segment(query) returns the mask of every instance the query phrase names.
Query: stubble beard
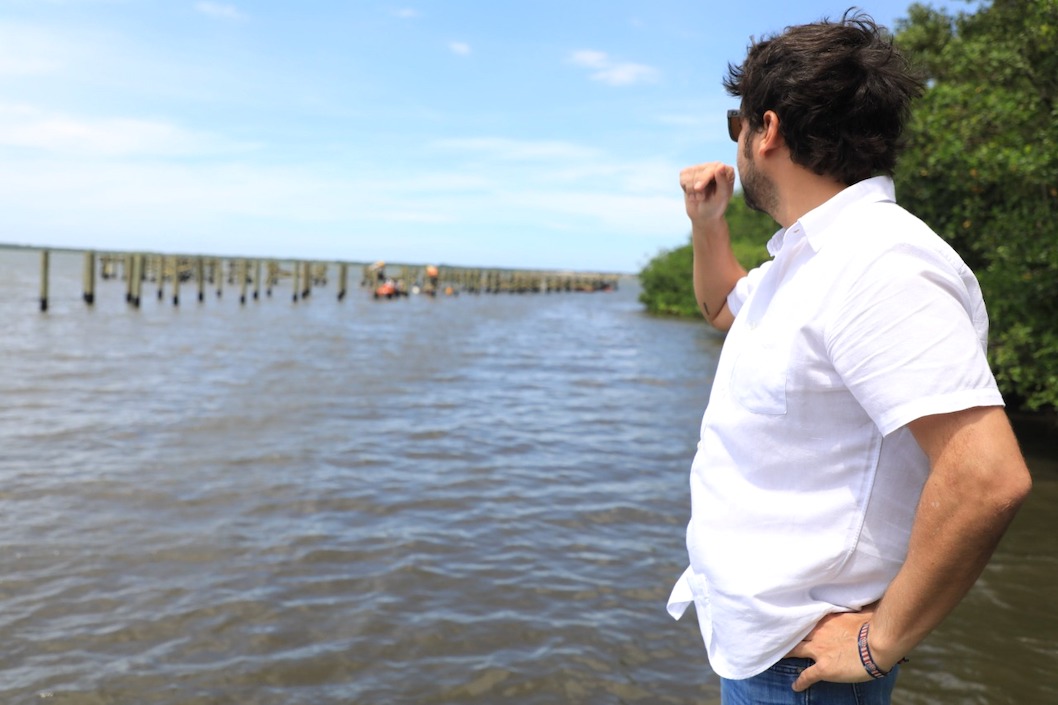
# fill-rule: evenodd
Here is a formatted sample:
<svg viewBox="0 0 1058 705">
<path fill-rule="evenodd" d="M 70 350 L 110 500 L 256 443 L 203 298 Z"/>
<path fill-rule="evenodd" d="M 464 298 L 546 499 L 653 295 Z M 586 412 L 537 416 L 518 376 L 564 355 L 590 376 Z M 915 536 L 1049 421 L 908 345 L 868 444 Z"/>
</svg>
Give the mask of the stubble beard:
<svg viewBox="0 0 1058 705">
<path fill-rule="evenodd" d="M 744 201 L 747 207 L 752 210 L 764 213 L 774 217 L 773 213 L 777 204 L 777 196 L 774 184 L 771 180 L 756 169 L 752 155 L 751 140 L 746 140 L 742 152 L 742 163 L 739 170 L 739 177 Z"/>
</svg>

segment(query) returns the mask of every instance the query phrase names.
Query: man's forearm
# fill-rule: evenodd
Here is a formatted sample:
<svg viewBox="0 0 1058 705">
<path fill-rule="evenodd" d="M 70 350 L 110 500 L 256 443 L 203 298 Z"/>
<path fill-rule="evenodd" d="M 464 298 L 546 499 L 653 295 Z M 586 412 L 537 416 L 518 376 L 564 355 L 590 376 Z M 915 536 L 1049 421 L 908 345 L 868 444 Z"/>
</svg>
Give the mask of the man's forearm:
<svg viewBox="0 0 1058 705">
<path fill-rule="evenodd" d="M 960 414 L 966 423 L 952 426 L 949 419 L 920 420 L 911 426 L 930 458 L 933 466 L 919 503 L 905 564 L 881 599 L 871 620 L 870 647 L 880 667 L 887 670 L 915 646 L 946 617 L 975 583 L 1032 484 L 1002 409 L 973 409 Z M 947 438 L 941 445 L 936 439 Z M 937 428 L 925 429 L 931 423 Z"/>
<path fill-rule="evenodd" d="M 857 637 L 863 623 L 869 622 L 868 647 L 876 667 L 886 673 L 946 617 L 974 584 L 1031 486 L 1031 478 L 1002 408 L 986 407 L 922 418 L 908 425 L 930 461 L 931 472 L 920 499 L 905 563 L 880 600 L 861 611 L 827 615 L 789 655 L 813 659 L 816 663 L 802 672 L 793 687 L 801 693 L 817 681 L 852 682 L 868 680 Z"/>
<path fill-rule="evenodd" d="M 733 193 L 735 169 L 718 161 L 684 168 L 680 174 L 680 182 L 685 198 L 685 206 L 692 225 L 692 237 L 694 257 L 693 284 L 699 310 L 711 324 L 722 330 L 727 330 L 735 318 L 726 307 L 726 298 L 738 280 L 746 274 L 735 258 L 731 249 L 728 225 L 724 216 Z"/>
<path fill-rule="evenodd" d="M 726 304 L 727 297 L 739 279 L 745 276 L 746 272 L 737 261 L 731 248 L 729 230 L 725 219 L 721 219 L 708 226 L 695 225 L 692 232 L 694 259 L 694 289 L 699 309 L 709 323 L 722 330 L 727 330 L 733 321 L 733 317 Z"/>
</svg>

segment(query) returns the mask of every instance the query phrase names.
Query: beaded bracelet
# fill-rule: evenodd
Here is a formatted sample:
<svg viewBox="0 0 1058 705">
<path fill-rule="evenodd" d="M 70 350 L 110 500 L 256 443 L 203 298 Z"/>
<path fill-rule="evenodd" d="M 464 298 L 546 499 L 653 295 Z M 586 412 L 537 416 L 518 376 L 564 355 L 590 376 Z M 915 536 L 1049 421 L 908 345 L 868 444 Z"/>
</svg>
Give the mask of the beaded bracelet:
<svg viewBox="0 0 1058 705">
<path fill-rule="evenodd" d="M 880 670 L 874 661 L 868 645 L 868 635 L 870 622 L 868 621 L 861 626 L 859 633 L 858 641 L 859 653 L 862 665 L 868 674 L 874 679 L 884 678 L 892 671 L 884 672 Z M 897 663 L 904 663 L 907 659 L 902 659 Z"/>
</svg>

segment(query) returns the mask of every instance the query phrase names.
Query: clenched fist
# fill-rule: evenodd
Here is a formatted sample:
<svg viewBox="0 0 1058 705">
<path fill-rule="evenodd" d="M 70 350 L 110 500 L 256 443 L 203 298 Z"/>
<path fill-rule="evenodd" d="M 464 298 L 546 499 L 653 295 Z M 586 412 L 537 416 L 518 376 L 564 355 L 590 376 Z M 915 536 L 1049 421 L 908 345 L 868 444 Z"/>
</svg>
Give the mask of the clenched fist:
<svg viewBox="0 0 1058 705">
<path fill-rule="evenodd" d="M 705 224 L 723 217 L 734 190 L 735 169 L 718 161 L 685 168 L 680 172 L 680 184 L 685 196 L 686 211 L 693 224 Z"/>
</svg>

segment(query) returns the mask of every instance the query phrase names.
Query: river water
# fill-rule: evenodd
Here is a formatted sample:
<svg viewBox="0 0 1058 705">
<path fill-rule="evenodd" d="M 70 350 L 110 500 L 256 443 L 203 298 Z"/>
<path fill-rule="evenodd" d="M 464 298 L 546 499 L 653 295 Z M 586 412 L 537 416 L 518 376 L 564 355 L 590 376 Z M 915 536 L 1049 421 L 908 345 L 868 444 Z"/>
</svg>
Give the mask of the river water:
<svg viewBox="0 0 1058 705">
<path fill-rule="evenodd" d="M 641 311 L 634 280 L 612 293 L 461 296 L 374 302 L 362 289 L 338 303 L 333 283 L 296 304 L 287 290 L 241 307 L 235 290 L 177 306 L 148 297 L 139 311 L 127 308 L 121 282 L 100 282 L 94 308 L 80 302 L 80 255 L 53 254 L 50 312 L 38 312 L 39 254 L 0 250 L 0 518 L 0 703 L 338 704 L 718 703 L 718 683 L 707 664 L 692 614 L 674 623 L 663 609 L 670 587 L 685 565 L 683 534 L 689 508 L 687 473 L 721 340 L 701 323 L 651 318 Z M 896 703 L 1058 703 L 1058 549 L 1054 535 L 1058 488 L 1058 450 L 1050 428 L 1026 429 L 1022 436 L 1035 475 L 1036 489 L 977 587 L 905 667 Z"/>
</svg>

